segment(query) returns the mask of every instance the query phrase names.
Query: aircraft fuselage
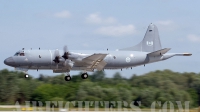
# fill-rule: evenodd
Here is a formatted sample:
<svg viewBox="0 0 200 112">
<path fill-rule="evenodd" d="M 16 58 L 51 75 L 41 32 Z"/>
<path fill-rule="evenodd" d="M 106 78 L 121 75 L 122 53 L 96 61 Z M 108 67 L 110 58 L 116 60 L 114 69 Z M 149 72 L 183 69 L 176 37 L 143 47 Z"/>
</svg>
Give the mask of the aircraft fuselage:
<svg viewBox="0 0 200 112">
<path fill-rule="evenodd" d="M 82 59 L 93 54 L 104 53 L 108 55 L 103 60 L 107 63 L 104 69 L 116 69 L 127 68 L 145 64 L 152 62 L 164 60 L 163 56 L 154 57 L 154 59 L 152 59 L 147 56 L 148 52 L 128 51 L 94 51 L 90 50 L 92 51 L 70 51 L 74 54 L 73 59 L 71 59 L 74 63 L 74 65 L 72 69 L 70 70 L 84 70 L 88 67 L 82 62 Z M 63 66 L 63 63 L 59 63 L 57 68 L 57 64 L 53 61 L 54 57 L 54 50 L 24 50 L 24 56 L 13 56 L 8 58 L 9 60 L 13 60 L 13 62 L 10 62 L 10 66 L 16 67 L 16 68 L 35 69 L 50 69 L 54 70 L 56 69 L 64 70 L 65 68 L 65 66 Z M 62 59 L 61 62 L 64 61 L 64 59 Z"/>
</svg>

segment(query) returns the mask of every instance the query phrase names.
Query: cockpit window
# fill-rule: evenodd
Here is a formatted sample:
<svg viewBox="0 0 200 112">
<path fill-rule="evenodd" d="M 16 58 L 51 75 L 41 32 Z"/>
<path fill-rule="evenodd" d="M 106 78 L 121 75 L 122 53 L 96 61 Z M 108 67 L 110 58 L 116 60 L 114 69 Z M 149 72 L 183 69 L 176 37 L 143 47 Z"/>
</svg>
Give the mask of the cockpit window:
<svg viewBox="0 0 200 112">
<path fill-rule="evenodd" d="M 20 53 L 18 52 L 16 52 L 14 56 L 19 56 Z"/>
<path fill-rule="evenodd" d="M 20 56 L 24 56 L 24 53 L 20 53 Z"/>
<path fill-rule="evenodd" d="M 25 53 L 23 52 L 16 52 L 14 56 L 25 56 Z"/>
</svg>

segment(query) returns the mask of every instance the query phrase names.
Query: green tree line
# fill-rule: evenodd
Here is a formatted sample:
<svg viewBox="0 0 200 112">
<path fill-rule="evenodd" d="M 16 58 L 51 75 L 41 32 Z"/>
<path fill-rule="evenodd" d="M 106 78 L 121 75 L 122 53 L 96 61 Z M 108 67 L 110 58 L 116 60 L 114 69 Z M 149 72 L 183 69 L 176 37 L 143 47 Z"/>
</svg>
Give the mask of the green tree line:
<svg viewBox="0 0 200 112">
<path fill-rule="evenodd" d="M 141 106 L 149 108 L 153 101 L 161 101 L 161 103 L 168 101 L 175 103 L 175 101 L 180 101 L 184 103 L 184 101 L 190 101 L 190 107 L 198 107 L 198 91 L 200 91 L 200 74 L 194 73 L 181 73 L 175 72 L 168 70 L 150 72 L 143 75 L 137 75 L 133 74 L 131 78 L 125 78 L 120 74 L 116 72 L 112 78 L 107 78 L 105 73 L 101 71 L 95 72 L 89 75 L 89 78 L 85 80 L 81 79 L 81 74 L 73 75 L 71 81 L 67 82 L 64 79 L 64 74 L 53 76 L 40 75 L 40 76 L 36 78 L 31 77 L 24 79 L 24 73 L 15 71 L 9 71 L 5 69 L 0 71 L 0 104 L 15 104 L 16 101 L 18 101 L 22 104 L 26 101 L 43 101 L 41 102 L 50 101 L 124 101 L 128 102 L 137 101 L 141 101 Z"/>
</svg>

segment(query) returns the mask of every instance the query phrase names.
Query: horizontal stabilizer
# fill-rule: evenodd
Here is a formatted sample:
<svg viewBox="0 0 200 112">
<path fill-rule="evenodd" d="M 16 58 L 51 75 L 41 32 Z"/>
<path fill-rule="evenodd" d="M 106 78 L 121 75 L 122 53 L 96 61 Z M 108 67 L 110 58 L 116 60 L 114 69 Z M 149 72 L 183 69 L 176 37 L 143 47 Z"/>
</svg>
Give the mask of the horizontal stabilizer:
<svg viewBox="0 0 200 112">
<path fill-rule="evenodd" d="M 189 53 L 178 53 L 174 55 L 178 56 L 191 56 L 193 54 Z"/>
<path fill-rule="evenodd" d="M 159 56 L 164 54 L 170 50 L 172 48 L 165 48 L 163 49 L 149 53 L 149 54 L 146 55 L 150 56 Z"/>
</svg>

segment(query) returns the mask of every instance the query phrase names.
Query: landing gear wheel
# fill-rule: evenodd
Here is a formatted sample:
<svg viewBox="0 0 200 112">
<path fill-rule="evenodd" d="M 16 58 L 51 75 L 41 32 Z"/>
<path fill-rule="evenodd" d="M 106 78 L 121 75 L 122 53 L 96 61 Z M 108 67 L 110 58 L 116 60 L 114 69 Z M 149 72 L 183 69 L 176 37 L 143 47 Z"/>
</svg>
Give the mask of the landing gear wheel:
<svg viewBox="0 0 200 112">
<path fill-rule="evenodd" d="M 70 81 L 71 79 L 71 77 L 69 76 L 65 76 L 65 81 Z"/>
<path fill-rule="evenodd" d="M 25 74 L 24 77 L 27 78 L 30 76 L 27 74 Z"/>
<path fill-rule="evenodd" d="M 82 79 L 87 79 L 88 78 L 88 74 L 86 73 L 84 73 L 81 75 Z"/>
</svg>

